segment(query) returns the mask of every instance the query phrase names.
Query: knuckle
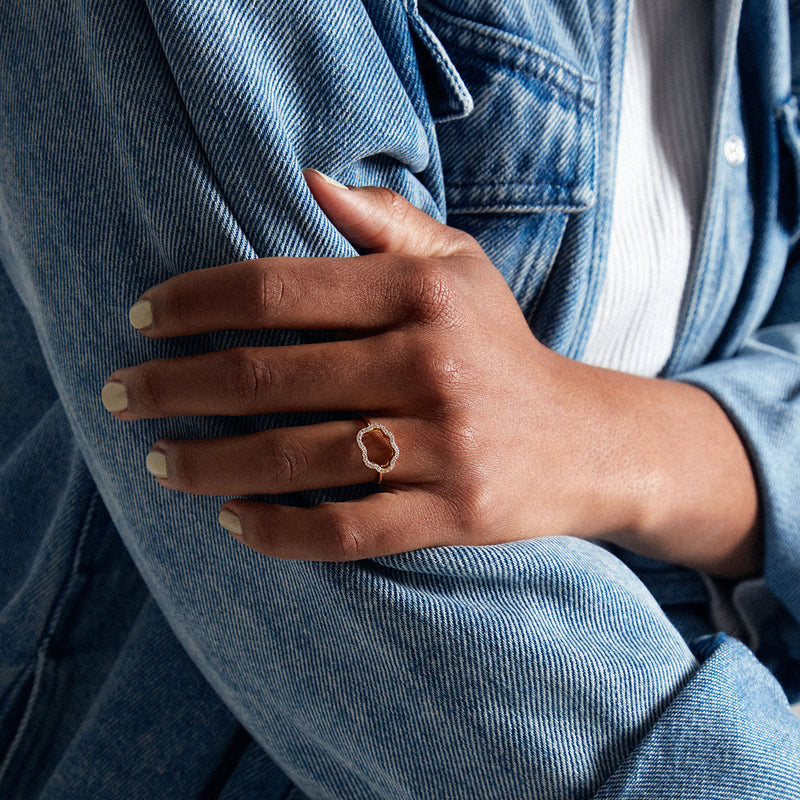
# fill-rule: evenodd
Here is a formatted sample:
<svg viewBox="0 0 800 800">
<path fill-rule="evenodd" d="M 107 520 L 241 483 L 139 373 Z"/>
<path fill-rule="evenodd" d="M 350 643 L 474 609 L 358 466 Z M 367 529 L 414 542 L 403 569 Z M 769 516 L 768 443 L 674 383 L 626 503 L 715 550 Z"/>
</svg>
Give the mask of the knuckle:
<svg viewBox="0 0 800 800">
<path fill-rule="evenodd" d="M 444 230 L 442 234 L 442 252 L 450 255 L 463 254 L 475 255 L 484 253 L 474 237 L 462 230 L 449 226 L 444 226 Z"/>
<path fill-rule="evenodd" d="M 464 492 L 465 496 L 459 506 L 459 515 L 460 527 L 471 537 L 482 531 L 493 530 L 495 514 L 496 499 L 486 483 L 482 481 L 479 485 L 472 484 L 468 491 Z"/>
<path fill-rule="evenodd" d="M 261 399 L 268 394 L 274 384 L 275 376 L 273 371 L 263 359 L 259 359 L 252 350 L 246 349 L 230 351 L 229 357 L 229 383 L 236 399 L 241 407 L 247 409 L 256 407 Z"/>
<path fill-rule="evenodd" d="M 495 489 L 488 477 L 479 469 L 472 469 L 461 472 L 455 485 L 448 497 L 452 515 L 456 521 L 458 529 L 464 532 L 468 538 L 483 531 L 492 530 L 496 514 L 497 500 Z"/>
<path fill-rule="evenodd" d="M 310 465 L 305 448 L 293 439 L 287 437 L 275 442 L 271 443 L 266 454 L 267 467 L 275 485 L 275 491 L 291 490 L 295 486 L 303 484 L 305 478 L 309 475 Z"/>
<path fill-rule="evenodd" d="M 417 262 L 416 268 L 410 271 L 409 311 L 414 320 L 428 324 L 437 324 L 449 328 L 454 327 L 458 321 L 458 305 L 454 277 L 451 272 L 432 259 Z"/>
<path fill-rule="evenodd" d="M 408 203 L 402 195 L 388 187 L 383 186 L 379 186 L 375 188 L 375 195 L 384 206 L 388 216 L 395 218 L 401 215 L 404 217 L 409 213 L 410 208 Z"/>
<path fill-rule="evenodd" d="M 478 425 L 468 420 L 464 414 L 445 415 L 438 425 L 436 447 L 446 465 L 441 474 L 441 480 L 448 490 L 441 495 L 448 508 L 448 515 L 457 529 L 465 534 L 468 539 L 490 529 L 495 522 L 499 499 L 496 466 L 486 458 L 486 438 Z"/>
<path fill-rule="evenodd" d="M 444 446 L 448 448 L 451 458 L 467 464 L 478 464 L 482 462 L 480 456 L 484 446 L 484 439 L 477 427 L 461 415 L 453 415 L 448 420 L 441 422 L 440 427 L 445 440 Z"/>
<path fill-rule="evenodd" d="M 260 322 L 266 321 L 275 307 L 279 307 L 283 301 L 285 293 L 285 285 L 281 276 L 276 270 L 260 265 L 254 272 L 252 286 L 247 289 L 247 300 L 252 308 L 254 318 Z"/>
<path fill-rule="evenodd" d="M 251 284 L 247 287 L 245 302 L 251 307 L 253 317 L 257 323 L 265 326 L 275 319 L 278 313 L 291 304 L 293 298 L 300 296 L 300 292 L 295 285 L 296 281 L 290 272 L 285 270 L 279 271 L 272 267 L 260 263 L 253 271 Z"/>
<path fill-rule="evenodd" d="M 353 561 L 363 558 L 365 541 L 363 531 L 354 521 L 332 507 L 330 511 L 328 528 L 329 534 L 329 539 L 333 560 L 338 561 Z"/>
<path fill-rule="evenodd" d="M 453 472 L 449 478 L 461 487 L 478 489 L 485 480 L 483 472 L 486 459 L 486 440 L 459 414 L 446 414 L 438 423 L 437 449 Z"/>
<path fill-rule="evenodd" d="M 421 342 L 407 361 L 412 371 L 413 385 L 417 386 L 424 398 L 431 407 L 442 411 L 453 412 L 468 398 L 475 386 L 470 365 L 467 361 L 443 347 Z"/>
<path fill-rule="evenodd" d="M 355 229 L 366 235 L 367 240 L 376 243 L 392 240 L 392 229 L 398 226 L 402 226 L 408 212 L 404 199 L 398 194 L 387 187 L 371 187 L 369 191 L 371 202 L 362 207 L 362 216 L 355 224 Z"/>
<path fill-rule="evenodd" d="M 470 378 L 470 371 L 467 362 L 449 353 L 441 354 L 436 358 L 432 359 L 428 366 L 429 379 L 432 385 L 438 388 L 447 398 L 456 398 L 473 383 Z"/>
</svg>

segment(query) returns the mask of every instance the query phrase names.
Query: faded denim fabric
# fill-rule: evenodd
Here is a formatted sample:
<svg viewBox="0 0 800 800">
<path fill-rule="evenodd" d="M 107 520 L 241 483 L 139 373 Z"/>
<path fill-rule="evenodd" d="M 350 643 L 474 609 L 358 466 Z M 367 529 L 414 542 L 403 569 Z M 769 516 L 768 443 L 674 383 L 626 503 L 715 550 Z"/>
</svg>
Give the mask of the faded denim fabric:
<svg viewBox="0 0 800 800">
<path fill-rule="evenodd" d="M 173 419 L 120 424 L 101 409 L 99 391 L 111 370 L 127 364 L 249 343 L 282 344 L 313 336 L 295 332 L 224 332 L 177 341 L 146 342 L 127 325 L 127 309 L 146 288 L 179 272 L 258 256 L 353 254 L 308 194 L 299 170 L 310 165 L 352 184 L 390 184 L 428 212 L 474 234 L 511 285 L 537 336 L 566 355 L 580 357 L 603 275 L 613 190 L 616 130 L 627 15 L 623 0 L 282 0 L 63 0 L 8 0 L 0 6 L 0 411 L 0 754 L 0 798 L 150 797 L 308 798 L 800 798 L 800 725 L 786 705 L 800 696 L 800 504 L 797 486 L 800 463 L 800 286 L 791 248 L 800 226 L 798 175 L 796 4 L 770 0 L 715 0 L 715 110 L 709 192 L 681 330 L 667 375 L 707 387 L 731 413 L 748 445 L 761 483 L 767 548 L 766 583 L 777 601 L 759 654 L 784 686 L 740 642 L 711 635 L 705 586 L 698 575 L 565 537 L 483 548 L 442 548 L 345 565 L 274 562 L 238 546 L 216 523 L 217 500 L 163 491 L 143 469 L 149 446 L 160 437 L 219 436 L 301 421 L 295 414 L 273 419 Z M 736 167 L 725 159 L 725 143 L 734 135 L 747 143 L 747 162 Z M 314 502 L 331 493 L 310 493 L 295 502 Z"/>
</svg>

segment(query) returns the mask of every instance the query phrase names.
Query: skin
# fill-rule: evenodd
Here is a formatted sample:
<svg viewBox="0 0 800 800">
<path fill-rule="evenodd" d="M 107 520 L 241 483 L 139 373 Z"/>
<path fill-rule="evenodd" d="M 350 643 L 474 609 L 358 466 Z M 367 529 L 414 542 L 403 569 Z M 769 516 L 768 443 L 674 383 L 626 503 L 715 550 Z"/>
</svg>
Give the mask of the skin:
<svg viewBox="0 0 800 800">
<path fill-rule="evenodd" d="M 386 188 L 345 188 L 311 169 L 304 174 L 315 199 L 337 228 L 367 256 L 321 259 L 283 258 L 261 259 L 183 274 L 150 289 L 139 299 L 149 302 L 153 319 L 140 333 L 154 339 L 223 329 L 316 328 L 348 331 L 346 340 L 275 348 L 245 348 L 184 358 L 156 360 L 114 372 L 108 381 L 126 386 L 128 408 L 114 413 L 121 421 L 172 416 L 339 410 L 380 422 L 394 433 L 401 453 L 378 493 L 357 501 L 298 509 L 234 498 L 223 505 L 221 520 L 246 545 L 272 557 L 340 561 L 372 557 L 439 545 L 484 545 L 557 534 L 607 540 L 645 555 L 728 577 L 740 577 L 760 569 L 759 499 L 747 451 L 727 415 L 711 396 L 694 386 L 587 366 L 559 355 L 537 342 L 503 278 L 471 236 L 435 221 Z M 377 474 L 365 466 L 355 441 L 361 419 L 270 431 L 230 439 L 156 442 L 167 475 L 158 479 L 165 488 L 201 494 L 277 493 L 374 481 Z M 383 464 L 392 454 L 381 433 L 366 438 L 371 459 Z"/>
</svg>

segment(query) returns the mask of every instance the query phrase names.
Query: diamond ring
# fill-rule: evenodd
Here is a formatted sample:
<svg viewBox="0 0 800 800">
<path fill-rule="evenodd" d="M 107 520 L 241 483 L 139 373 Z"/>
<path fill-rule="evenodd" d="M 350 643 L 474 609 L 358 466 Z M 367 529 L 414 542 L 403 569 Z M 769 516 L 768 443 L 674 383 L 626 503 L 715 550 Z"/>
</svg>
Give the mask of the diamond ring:
<svg viewBox="0 0 800 800">
<path fill-rule="evenodd" d="M 375 470 L 378 474 L 378 483 L 381 483 L 383 475 L 391 471 L 395 466 L 399 453 L 399 449 L 396 444 L 394 435 L 383 425 L 379 423 L 371 423 L 366 419 L 363 420 L 368 423 L 365 427 L 358 431 L 356 438 L 357 443 L 362 455 L 363 463 L 369 468 Z M 390 459 L 383 464 L 379 464 L 370 460 L 366 446 L 363 440 L 365 436 L 372 432 L 378 432 L 388 441 L 393 453 Z"/>
</svg>

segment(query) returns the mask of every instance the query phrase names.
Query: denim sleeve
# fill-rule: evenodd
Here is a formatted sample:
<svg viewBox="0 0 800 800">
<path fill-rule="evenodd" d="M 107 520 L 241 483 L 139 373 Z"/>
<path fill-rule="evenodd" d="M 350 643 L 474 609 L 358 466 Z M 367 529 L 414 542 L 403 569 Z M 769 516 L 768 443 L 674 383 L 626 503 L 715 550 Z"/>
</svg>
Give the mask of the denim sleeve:
<svg viewBox="0 0 800 800">
<path fill-rule="evenodd" d="M 768 587 L 794 618 L 794 658 L 800 659 L 797 631 L 800 620 L 800 416 L 800 266 L 796 244 L 800 235 L 800 119 L 797 96 L 800 92 L 800 15 L 797 4 L 771 0 L 744 10 L 740 38 L 747 42 L 738 52 L 742 93 L 737 102 L 727 104 L 718 123 L 722 130 L 734 130 L 736 124 L 744 124 L 743 134 L 748 140 L 747 169 L 737 172 L 721 160 L 719 170 L 727 187 L 717 227 L 725 243 L 715 249 L 719 262 L 710 268 L 723 278 L 710 284 L 717 297 L 707 296 L 702 305 L 711 311 L 696 338 L 702 340 L 707 328 L 720 336 L 710 354 L 698 354 L 702 364 L 683 365 L 677 378 L 698 385 L 714 396 L 730 416 L 748 450 L 760 493 L 765 547 L 764 576 Z M 725 308 L 726 276 L 738 275 L 733 285 L 736 296 L 729 313 L 714 317 L 714 310 Z M 795 691 L 800 691 L 800 682 L 794 678 Z"/>
<path fill-rule="evenodd" d="M 184 438 L 248 432 L 276 420 L 179 419 L 121 424 L 104 413 L 98 391 L 113 368 L 159 356 L 178 356 L 255 341 L 265 345 L 307 341 L 303 334 L 226 332 L 179 341 L 146 342 L 127 326 L 126 310 L 144 289 L 179 272 L 262 255 L 333 255 L 353 252 L 313 204 L 299 170 L 312 165 L 347 181 L 391 185 L 434 214 L 442 215 L 441 178 L 431 117 L 417 59 L 426 63 L 458 114 L 469 100 L 411 3 L 293 0 L 247 4 L 227 0 L 5 3 L 0 6 L 0 259 L 36 335 L 0 342 L 23 382 L 13 347 L 39 347 L 51 381 L 45 390 L 64 426 L 38 449 L 12 448 L 1 473 L 4 541 L 32 548 L 46 526 L 67 536 L 71 509 L 79 521 L 96 488 L 132 558 L 182 645 L 219 696 L 288 775 L 310 798 L 580 798 L 592 795 L 619 769 L 697 672 L 698 662 L 639 581 L 613 557 L 594 545 L 567 538 L 488 548 L 448 548 L 347 565 L 272 561 L 241 547 L 216 526 L 217 499 L 164 492 L 144 470 L 144 455 L 159 436 Z M 3 613 L 9 628 L 34 614 L 23 575 Z M 14 683 L 16 663 L 5 653 L 1 680 Z M 740 728 L 724 728 L 723 738 L 734 743 Z M 735 758 L 727 766 L 727 779 L 736 777 Z M 12 402 L 29 402 L 21 390 Z"/>
<path fill-rule="evenodd" d="M 719 401 L 736 425 L 748 449 L 760 489 L 765 547 L 765 577 L 768 587 L 800 622 L 800 493 L 797 488 L 800 471 L 800 324 L 787 322 L 765 326 L 748 340 L 736 357 L 708 364 L 683 374 L 679 378 L 704 388 Z"/>
<path fill-rule="evenodd" d="M 719 635 L 698 640 L 693 647 L 703 665 L 647 735 L 597 794 L 593 800 L 668 800 L 679 797 L 724 800 L 731 797 L 776 798 L 800 798 L 800 769 L 797 756 L 798 721 L 785 713 L 784 698 L 777 686 L 758 666 L 753 654 L 737 640 Z M 699 757 L 704 760 L 705 770 L 694 769 Z M 737 775 L 733 775 L 726 766 L 736 763 Z"/>
<path fill-rule="evenodd" d="M 800 495 L 797 477 L 800 473 L 800 263 L 796 246 L 800 229 L 800 130 L 796 79 L 790 89 L 788 72 L 762 86 L 761 96 L 754 86 L 747 96 L 763 125 L 752 134 L 750 170 L 759 177 L 736 189 L 737 197 L 728 201 L 729 218 L 720 228 L 728 240 L 734 241 L 733 228 L 738 226 L 749 247 L 727 248 L 726 255 L 739 249 L 746 256 L 732 259 L 746 265 L 726 331 L 708 362 L 686 370 L 676 377 L 701 387 L 717 398 L 736 426 L 748 450 L 760 492 L 765 548 L 764 574 L 767 585 L 800 625 Z M 800 20 L 791 21 L 792 40 L 800 38 Z M 795 658 L 800 658 L 800 650 L 795 643 Z"/>
</svg>

